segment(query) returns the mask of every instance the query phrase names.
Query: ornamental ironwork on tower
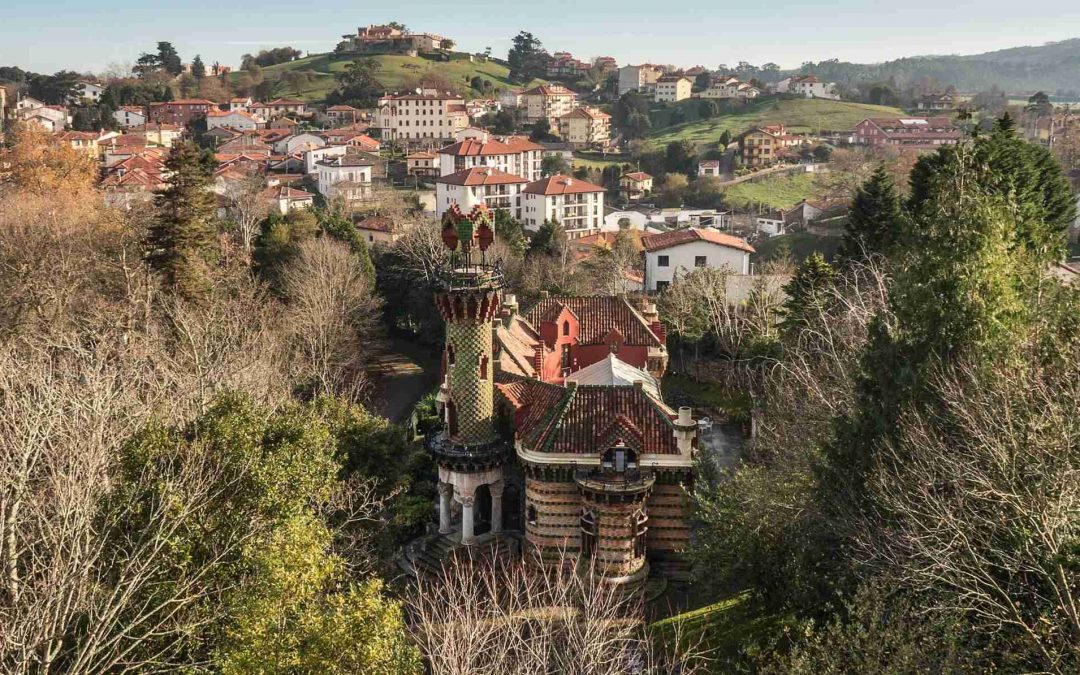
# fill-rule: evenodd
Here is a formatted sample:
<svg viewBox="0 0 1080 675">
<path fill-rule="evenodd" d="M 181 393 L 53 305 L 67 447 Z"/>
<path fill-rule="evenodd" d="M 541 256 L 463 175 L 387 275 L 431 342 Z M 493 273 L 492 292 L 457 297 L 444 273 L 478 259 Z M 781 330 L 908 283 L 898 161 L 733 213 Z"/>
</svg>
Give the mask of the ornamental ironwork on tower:
<svg viewBox="0 0 1080 675">
<path fill-rule="evenodd" d="M 495 238 L 492 213 L 481 203 L 465 213 L 455 203 L 443 217 L 442 240 L 449 252 L 446 262 L 438 272 L 435 302 L 446 325 L 446 343 L 443 357 L 444 378 L 438 397 L 443 415 L 443 429 L 429 440 L 429 446 L 441 467 L 458 471 L 474 472 L 502 465 L 509 457 L 508 445 L 502 442 L 497 433 L 494 417 L 493 354 L 493 322 L 500 306 L 503 277 L 498 261 L 494 258 L 492 248 Z"/>
</svg>

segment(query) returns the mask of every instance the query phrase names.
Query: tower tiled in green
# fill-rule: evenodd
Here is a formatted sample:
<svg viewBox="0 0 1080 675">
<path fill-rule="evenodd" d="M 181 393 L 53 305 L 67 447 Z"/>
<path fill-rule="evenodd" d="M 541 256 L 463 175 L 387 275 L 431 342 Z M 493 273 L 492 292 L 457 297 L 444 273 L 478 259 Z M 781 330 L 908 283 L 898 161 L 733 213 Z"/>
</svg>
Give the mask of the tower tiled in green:
<svg viewBox="0 0 1080 675">
<path fill-rule="evenodd" d="M 472 304 L 499 307 L 499 290 L 480 292 L 480 298 L 474 291 L 454 294 L 454 303 L 460 297 L 466 310 L 465 316 L 451 315 L 446 324 L 446 344 L 449 399 L 453 406 L 456 428 L 451 428 L 451 440 L 464 445 L 478 445 L 488 443 L 496 439 L 493 417 L 493 405 L 492 356 L 493 314 L 489 312 L 473 317 L 468 316 L 467 307 Z"/>
</svg>

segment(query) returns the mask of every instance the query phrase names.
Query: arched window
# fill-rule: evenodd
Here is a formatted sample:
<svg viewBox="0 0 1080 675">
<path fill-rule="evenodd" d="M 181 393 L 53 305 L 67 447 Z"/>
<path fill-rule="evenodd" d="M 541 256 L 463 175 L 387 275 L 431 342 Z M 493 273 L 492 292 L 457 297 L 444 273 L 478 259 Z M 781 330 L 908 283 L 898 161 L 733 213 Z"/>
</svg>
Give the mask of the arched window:
<svg viewBox="0 0 1080 675">
<path fill-rule="evenodd" d="M 455 362 L 455 352 L 454 348 L 452 344 L 448 344 L 446 349 L 447 355 L 447 362 L 448 366 L 453 366 Z"/>
<path fill-rule="evenodd" d="M 570 324 L 568 320 L 564 320 L 562 327 L 562 332 L 563 336 L 570 336 Z"/>
<path fill-rule="evenodd" d="M 538 516 L 536 507 L 532 504 L 529 504 L 526 509 L 526 519 L 528 524 L 533 525 L 537 525 Z"/>
<path fill-rule="evenodd" d="M 648 518 L 644 510 L 645 509 L 641 509 L 631 516 L 631 520 L 630 524 L 633 535 L 633 554 L 636 559 L 644 556 L 646 551 L 646 543 L 648 527 Z"/>
<path fill-rule="evenodd" d="M 481 380 L 487 380 L 488 378 L 487 371 L 488 373 L 488 364 L 489 360 L 487 356 L 485 354 L 479 358 L 479 376 Z"/>
<path fill-rule="evenodd" d="M 581 539 L 581 555 L 585 558 L 590 559 L 594 556 L 597 542 L 598 528 L 598 519 L 595 513 L 587 509 L 583 509 L 580 519 Z"/>
</svg>

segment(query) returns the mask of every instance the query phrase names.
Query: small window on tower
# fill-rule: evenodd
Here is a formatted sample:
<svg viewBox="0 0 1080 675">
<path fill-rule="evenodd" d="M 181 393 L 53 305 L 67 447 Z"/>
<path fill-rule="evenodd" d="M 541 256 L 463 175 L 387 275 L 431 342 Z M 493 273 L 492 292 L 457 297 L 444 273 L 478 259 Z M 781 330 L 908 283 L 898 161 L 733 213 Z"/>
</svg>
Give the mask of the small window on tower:
<svg viewBox="0 0 1080 675">
<path fill-rule="evenodd" d="M 588 559 L 594 557 L 597 541 L 597 517 L 591 510 L 584 510 L 580 519 L 581 541 L 581 557 Z"/>
<path fill-rule="evenodd" d="M 455 362 L 455 351 L 452 345 L 447 345 L 447 363 L 449 366 L 453 366 Z"/>
<path fill-rule="evenodd" d="M 528 504 L 526 511 L 526 515 L 527 523 L 531 525 L 536 525 L 538 520 L 538 516 L 536 507 L 532 504 Z"/>
<path fill-rule="evenodd" d="M 487 380 L 488 378 L 487 372 L 489 359 L 486 355 L 480 357 L 479 362 L 479 376 L 481 380 Z"/>
<path fill-rule="evenodd" d="M 562 327 L 562 332 L 563 336 L 570 336 L 570 326 L 569 321 L 564 321 Z"/>
</svg>

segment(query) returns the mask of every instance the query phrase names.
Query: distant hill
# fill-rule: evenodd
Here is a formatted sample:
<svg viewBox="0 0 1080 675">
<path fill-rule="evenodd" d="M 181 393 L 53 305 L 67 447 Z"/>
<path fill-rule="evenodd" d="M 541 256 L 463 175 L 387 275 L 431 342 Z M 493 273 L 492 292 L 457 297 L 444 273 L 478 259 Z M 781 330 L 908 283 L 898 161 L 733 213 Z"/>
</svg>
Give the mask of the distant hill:
<svg viewBox="0 0 1080 675">
<path fill-rule="evenodd" d="M 646 139 L 651 147 L 659 147 L 676 140 L 688 140 L 699 143 L 716 142 L 726 129 L 734 136 L 753 126 L 782 123 L 794 132 L 821 131 L 846 131 L 854 129 L 855 125 L 869 117 L 893 117 L 903 115 L 902 111 L 896 108 L 843 101 L 832 101 L 820 99 L 774 99 L 770 98 L 743 106 L 732 112 L 723 113 L 713 118 L 686 122 L 667 127 L 665 119 L 659 114 L 653 115 L 653 130 Z M 680 104 L 688 115 L 693 115 L 699 101 L 689 100 Z M 670 108 L 661 112 L 670 115 Z"/>
<path fill-rule="evenodd" d="M 309 70 L 315 73 L 309 82 L 296 89 L 284 85 L 278 95 L 299 98 L 308 102 L 321 102 L 336 86 L 334 74 L 343 71 L 348 64 L 357 59 L 370 60 L 378 63 L 380 68 L 376 76 L 387 91 L 399 91 L 424 81 L 435 81 L 450 86 L 455 90 L 470 97 L 480 97 L 482 92 L 472 89 L 469 83 L 475 76 L 490 81 L 493 87 L 500 89 L 514 86 L 509 77 L 509 68 L 495 61 L 479 62 L 470 61 L 467 54 L 453 53 L 450 61 L 434 61 L 418 57 L 399 55 L 368 55 L 327 53 L 309 56 L 298 60 L 266 67 L 262 71 L 265 78 L 278 78 L 288 71 L 300 71 Z M 234 73 L 233 77 L 239 77 L 239 73 Z"/>
<path fill-rule="evenodd" d="M 995 85 L 1008 92 L 1029 93 L 1039 90 L 1066 97 L 1080 96 L 1080 37 L 1044 45 L 1018 47 L 972 55 L 940 55 L 908 57 L 878 64 L 858 64 L 832 60 L 807 64 L 798 70 L 785 73 L 812 72 L 823 79 L 851 87 L 863 83 L 893 80 L 902 87 L 928 77 L 934 78 L 944 86 L 952 85 L 961 91 L 983 91 Z"/>
</svg>

